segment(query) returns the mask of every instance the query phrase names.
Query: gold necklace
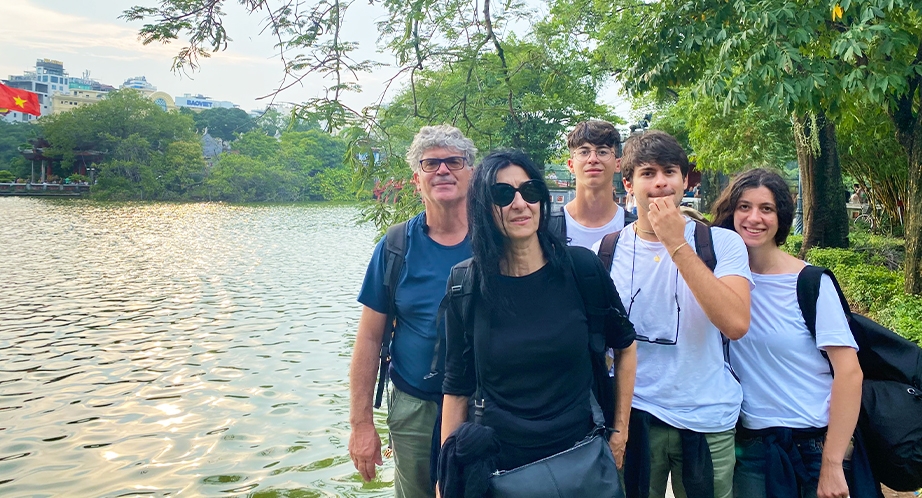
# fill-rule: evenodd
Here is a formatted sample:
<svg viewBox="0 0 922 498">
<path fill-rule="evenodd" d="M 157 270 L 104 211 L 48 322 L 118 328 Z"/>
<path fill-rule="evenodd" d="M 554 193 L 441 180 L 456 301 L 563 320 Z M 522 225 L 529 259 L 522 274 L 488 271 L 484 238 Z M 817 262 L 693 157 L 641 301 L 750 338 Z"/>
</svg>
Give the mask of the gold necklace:
<svg viewBox="0 0 922 498">
<path fill-rule="evenodd" d="M 639 228 L 635 222 L 633 226 L 636 234 L 639 231 L 643 233 L 651 235 L 655 235 L 655 231 L 649 230 L 639 229 Z"/>
<path fill-rule="evenodd" d="M 635 222 L 634 226 L 635 236 L 635 240 L 639 239 L 642 245 L 649 251 L 655 253 L 653 258 L 654 262 L 659 263 L 662 259 L 658 253 L 655 249 L 651 247 L 650 243 L 641 238 L 638 233 L 637 234 L 638 229 Z M 643 230 L 639 231 L 646 233 L 655 234 L 655 232 Z"/>
</svg>

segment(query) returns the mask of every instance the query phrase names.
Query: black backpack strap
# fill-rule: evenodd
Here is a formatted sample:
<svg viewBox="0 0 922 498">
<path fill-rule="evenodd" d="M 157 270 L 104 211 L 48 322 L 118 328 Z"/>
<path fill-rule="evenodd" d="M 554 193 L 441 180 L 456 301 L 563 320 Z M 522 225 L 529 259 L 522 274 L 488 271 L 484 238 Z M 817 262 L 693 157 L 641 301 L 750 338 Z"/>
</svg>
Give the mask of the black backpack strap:
<svg viewBox="0 0 922 498">
<path fill-rule="evenodd" d="M 473 284 L 472 259 L 469 258 L 455 265 L 451 270 L 448 279 L 446 293 L 441 300 L 437 312 L 436 327 L 437 335 L 430 367 L 430 372 L 424 378 L 428 379 L 441 374 L 439 364 L 444 352 L 442 352 L 444 337 L 439 331 L 442 323 L 446 321 L 446 313 L 451 312 L 458 316 L 466 328 L 465 332 L 466 336 L 470 331 L 468 326 L 471 322 L 469 318 L 472 312 L 470 308 Z"/>
<path fill-rule="evenodd" d="M 598 253 L 598 257 L 602 262 L 603 268 L 610 272 L 612 267 L 614 254 L 620 236 L 621 230 L 607 234 L 601 239 L 600 245 Z"/>
<path fill-rule="evenodd" d="M 695 231 L 694 235 L 695 249 L 699 257 L 712 272 L 716 269 L 717 261 L 713 240 L 713 236 L 710 227 L 705 223 L 698 220 L 693 220 L 695 224 Z"/>
<path fill-rule="evenodd" d="M 710 226 L 701 221 L 692 219 L 695 224 L 694 236 L 695 250 L 698 256 L 713 273 L 716 268 L 717 264 L 717 259 L 713 239 L 713 235 Z M 721 333 L 722 348 L 725 362 L 734 378 L 739 382 L 739 378 L 733 369 L 730 359 L 730 339 Z"/>
<path fill-rule="evenodd" d="M 819 297 L 822 276 L 826 275 L 831 279 L 848 322 L 851 324 L 852 318 L 850 307 L 832 271 L 827 268 L 819 266 L 807 265 L 798 274 L 796 289 L 797 299 L 806 326 L 815 342 L 816 339 L 817 301 Z M 825 351 L 819 350 L 830 366 L 830 371 L 834 370 Z"/>
<path fill-rule="evenodd" d="M 605 358 L 606 350 L 606 319 L 613 309 L 611 304 L 612 294 L 609 288 L 613 286 L 608 275 L 599 265 L 598 259 L 591 251 L 581 247 L 568 247 L 567 250 L 570 257 L 571 267 L 586 313 L 589 330 L 589 344 L 593 375 L 593 392 L 603 413 L 606 427 L 613 427 L 615 406 L 614 391 Z"/>
<path fill-rule="evenodd" d="M 398 281 L 405 263 L 408 233 L 408 222 L 405 221 L 394 225 L 387 229 L 385 237 L 385 268 L 384 281 L 388 302 L 388 309 L 385 328 L 382 338 L 382 342 L 379 354 L 379 374 L 373 408 L 380 408 L 388 379 L 388 371 L 391 358 L 390 351 L 390 346 L 396 326 L 396 292 Z"/>
<path fill-rule="evenodd" d="M 565 216 L 563 210 L 566 209 L 562 205 L 559 210 L 552 210 L 548 222 L 548 231 L 558 236 L 560 240 L 568 244 L 569 244 L 570 240 L 567 236 L 567 229 Z"/>
</svg>

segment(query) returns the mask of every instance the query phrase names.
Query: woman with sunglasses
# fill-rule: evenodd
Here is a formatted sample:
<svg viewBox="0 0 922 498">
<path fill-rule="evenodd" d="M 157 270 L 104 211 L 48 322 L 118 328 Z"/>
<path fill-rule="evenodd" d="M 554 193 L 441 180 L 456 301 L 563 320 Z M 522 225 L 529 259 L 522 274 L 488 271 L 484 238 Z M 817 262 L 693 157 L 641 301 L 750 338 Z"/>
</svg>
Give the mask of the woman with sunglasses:
<svg viewBox="0 0 922 498">
<path fill-rule="evenodd" d="M 475 170 L 467 200 L 473 257 L 470 269 L 473 277 L 472 316 L 488 319 L 488 326 L 475 330 L 475 338 L 467 337 L 462 317 L 450 311 L 446 314 L 447 339 L 442 428 L 443 442 L 468 419 L 469 401 L 479 384 L 484 405 L 481 423 L 493 429 L 500 446 L 495 462 L 500 470 L 516 468 L 570 448 L 587 436 L 594 426 L 590 391 L 593 378 L 590 354 L 587 316 L 571 261 L 572 251 L 585 251 L 597 267 L 599 281 L 610 287 L 611 321 L 606 322 L 605 339 L 608 347 L 615 348 L 617 381 L 616 424 L 619 417 L 627 424 L 636 363 L 633 328 L 626 318 L 621 301 L 600 261 L 585 248 L 568 246 L 548 231 L 550 195 L 539 171 L 525 154 L 515 151 L 497 151 L 489 154 Z M 623 454 L 623 448 L 615 448 L 615 454 Z"/>
<path fill-rule="evenodd" d="M 807 264 L 781 250 L 793 223 L 794 205 L 788 185 L 779 174 L 762 169 L 754 169 L 738 175 L 714 206 L 714 225 L 735 230 L 746 244 L 755 287 L 751 294 L 751 324 L 748 333 L 730 346 L 731 363 L 740 380 L 743 396 L 737 440 L 737 459 L 734 477 L 735 497 L 758 498 L 767 496 L 837 498 L 849 496 L 843 462 L 850 458 L 850 443 L 860 409 L 862 374 L 856 355 L 857 347 L 833 284 L 827 275 L 822 277 L 817 305 L 816 338 L 807 329 L 798 302 L 796 288 L 799 273 Z M 792 472 L 780 472 L 782 461 Z"/>
</svg>

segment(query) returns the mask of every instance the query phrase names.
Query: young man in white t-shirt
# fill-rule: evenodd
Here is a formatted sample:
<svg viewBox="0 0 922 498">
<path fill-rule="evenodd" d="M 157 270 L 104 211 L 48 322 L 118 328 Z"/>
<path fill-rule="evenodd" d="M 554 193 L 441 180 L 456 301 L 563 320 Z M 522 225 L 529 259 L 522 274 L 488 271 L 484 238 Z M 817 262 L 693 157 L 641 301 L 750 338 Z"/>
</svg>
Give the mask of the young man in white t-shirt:
<svg viewBox="0 0 922 498">
<path fill-rule="evenodd" d="M 611 123 L 600 120 L 591 120 L 578 123 L 568 135 L 567 144 L 571 155 L 566 164 L 575 178 L 576 192 L 574 199 L 564 206 L 559 213 L 552 213 L 551 230 L 565 237 L 569 245 L 590 248 L 605 235 L 622 229 L 626 224 L 635 220 L 636 216 L 627 212 L 614 201 L 612 184 L 614 176 L 619 170 L 618 159 L 621 141 L 620 134 Z"/>
<path fill-rule="evenodd" d="M 721 333 L 731 340 L 739 339 L 749 330 L 751 277 L 745 245 L 737 233 L 722 228 L 711 228 L 717 263 L 713 273 L 695 252 L 694 222 L 680 213 L 679 206 L 686 186 L 689 166 L 686 154 L 676 140 L 667 133 L 653 130 L 632 137 L 625 144 L 621 165 L 625 188 L 636 198 L 639 220 L 622 230 L 614 256 L 611 274 L 637 333 L 638 362 L 624 475 L 629 485 L 644 486 L 635 476 L 646 475 L 640 470 L 649 463 L 649 497 L 664 497 L 670 472 L 676 498 L 712 493 L 715 498 L 731 498 L 734 462 L 734 429 L 739 413 L 742 396 L 740 386 L 724 361 Z M 683 461 L 690 472 L 683 476 Z"/>
</svg>

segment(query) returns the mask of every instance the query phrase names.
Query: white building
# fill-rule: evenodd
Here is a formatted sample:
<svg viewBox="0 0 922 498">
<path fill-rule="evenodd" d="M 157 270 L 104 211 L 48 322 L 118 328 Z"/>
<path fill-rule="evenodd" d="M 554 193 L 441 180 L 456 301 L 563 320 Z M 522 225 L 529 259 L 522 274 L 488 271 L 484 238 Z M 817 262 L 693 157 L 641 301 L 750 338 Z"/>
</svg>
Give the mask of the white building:
<svg viewBox="0 0 922 498">
<path fill-rule="evenodd" d="M 21 75 L 11 75 L 8 80 L 2 80 L 3 84 L 13 88 L 21 89 L 38 94 L 39 103 L 42 116 L 51 114 L 52 108 L 52 96 L 56 94 L 68 93 L 70 78 L 65 70 L 61 61 L 49 59 L 38 59 L 36 62 L 35 71 L 26 71 Z M 12 111 L 1 118 L 8 122 L 24 122 L 33 120 L 39 117 L 28 114 Z"/>
<path fill-rule="evenodd" d="M 194 111 L 200 111 L 215 108 L 234 108 L 238 106 L 228 101 L 220 101 L 209 98 L 200 94 L 194 95 L 186 93 L 182 96 L 174 97 L 175 105 L 180 108 L 188 108 Z"/>
</svg>

